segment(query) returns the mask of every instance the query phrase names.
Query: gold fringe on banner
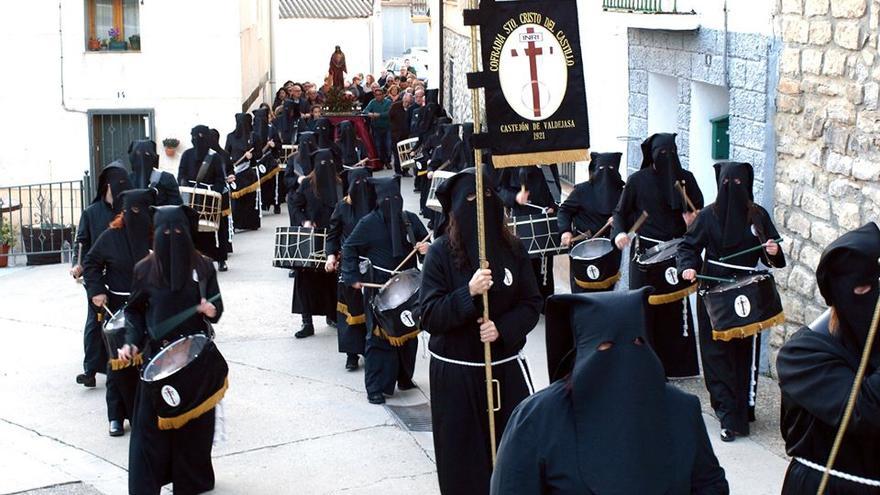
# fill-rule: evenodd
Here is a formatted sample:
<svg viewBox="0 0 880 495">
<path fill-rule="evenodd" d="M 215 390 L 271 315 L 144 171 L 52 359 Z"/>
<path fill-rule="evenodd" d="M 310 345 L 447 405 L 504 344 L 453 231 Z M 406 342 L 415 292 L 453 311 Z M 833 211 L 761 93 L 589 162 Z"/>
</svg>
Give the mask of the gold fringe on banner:
<svg viewBox="0 0 880 495">
<path fill-rule="evenodd" d="M 648 299 L 649 304 L 654 305 L 660 305 L 670 303 L 684 298 L 695 292 L 697 288 L 697 284 L 695 283 L 685 288 L 671 293 L 658 295 L 651 295 Z"/>
<path fill-rule="evenodd" d="M 142 353 L 136 353 L 131 360 L 115 359 L 110 359 L 109 362 L 112 371 L 118 371 L 131 366 L 141 366 L 144 362 Z"/>
<path fill-rule="evenodd" d="M 356 315 L 351 315 L 346 304 L 339 302 L 337 304 L 337 311 L 346 317 L 346 323 L 349 325 L 354 325 L 361 324 L 365 323 L 366 319 L 364 314 Z"/>
<path fill-rule="evenodd" d="M 195 419 L 208 412 L 222 400 L 228 387 L 228 377 L 224 380 L 224 384 L 219 390 L 209 397 L 203 402 L 197 406 L 183 414 L 170 418 L 158 417 L 158 426 L 160 430 L 179 429 L 186 425 L 190 421 Z"/>
<path fill-rule="evenodd" d="M 576 285 L 581 288 L 591 290 L 606 289 L 613 286 L 621 277 L 620 271 L 614 275 L 606 279 L 601 281 L 591 282 L 583 281 L 577 278 L 575 278 Z"/>
<path fill-rule="evenodd" d="M 231 192 L 231 199 L 238 199 L 248 194 L 256 191 L 260 187 L 260 183 L 255 182 L 241 189 L 236 190 Z"/>
<path fill-rule="evenodd" d="M 576 149 L 572 150 L 563 150 L 529 153 L 502 155 L 492 154 L 492 162 L 495 168 L 502 168 L 533 165 L 547 165 L 567 162 L 586 161 L 589 159 L 589 149 Z"/>
<path fill-rule="evenodd" d="M 419 328 L 411 332 L 399 337 L 392 336 L 387 333 L 383 328 L 376 326 L 373 333 L 377 336 L 381 337 L 387 340 L 392 346 L 399 347 L 403 345 L 408 341 L 416 338 L 421 331 Z"/>
<path fill-rule="evenodd" d="M 743 339 L 775 326 L 783 324 L 785 320 L 784 312 L 781 312 L 776 315 L 768 319 L 758 322 L 725 330 L 719 330 L 713 329 L 712 334 L 713 340 L 728 341 L 735 339 Z"/>
<path fill-rule="evenodd" d="M 281 168 L 280 167 L 276 167 L 264 175 L 260 177 L 260 183 L 262 184 L 273 178 L 281 172 Z"/>
</svg>

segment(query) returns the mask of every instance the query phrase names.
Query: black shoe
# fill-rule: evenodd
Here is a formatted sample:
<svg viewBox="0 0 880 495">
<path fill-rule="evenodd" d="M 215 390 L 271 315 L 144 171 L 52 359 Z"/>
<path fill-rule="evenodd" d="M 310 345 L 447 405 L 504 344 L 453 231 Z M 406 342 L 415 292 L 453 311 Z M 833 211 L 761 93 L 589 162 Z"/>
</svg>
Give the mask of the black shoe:
<svg viewBox="0 0 880 495">
<path fill-rule="evenodd" d="M 359 367 L 359 356 L 356 354 L 348 354 L 346 360 L 345 369 L 348 371 L 356 371 Z"/>
<path fill-rule="evenodd" d="M 386 403 L 385 399 L 384 394 L 380 392 L 375 392 L 377 393 L 372 393 L 368 394 L 368 401 L 369 403 L 378 405 Z"/>
<path fill-rule="evenodd" d="M 417 387 L 417 386 L 412 380 L 405 382 L 399 382 L 397 386 L 397 387 L 400 391 L 404 391 L 412 389 Z"/>
<path fill-rule="evenodd" d="M 280 205 L 276 205 L 274 208 L 274 214 L 280 214 L 281 212 L 281 210 Z"/>
<path fill-rule="evenodd" d="M 724 442 L 732 442 L 734 441 L 736 437 L 735 433 L 731 430 L 727 429 L 721 429 L 720 436 L 721 440 Z"/>
<path fill-rule="evenodd" d="M 326 325 L 329 327 L 337 328 L 337 322 L 329 316 L 327 316 L 326 319 Z"/>
<path fill-rule="evenodd" d="M 123 422 L 119 420 L 111 420 L 109 423 L 109 435 L 112 437 L 118 437 L 124 435 L 124 431 Z"/>
<path fill-rule="evenodd" d="M 218 263 L 218 271 L 223 272 L 224 272 L 228 271 L 228 267 L 226 261 L 222 261 Z"/>
<path fill-rule="evenodd" d="M 750 409 L 748 412 L 748 422 L 755 422 L 756 420 L 755 410 L 751 408 Z"/>
<path fill-rule="evenodd" d="M 76 379 L 76 383 L 80 384 L 88 388 L 96 387 L 96 379 L 94 374 L 88 374 L 85 373 L 77 375 Z"/>
<path fill-rule="evenodd" d="M 301 329 L 295 333 L 295 337 L 299 339 L 309 337 L 314 335 L 314 328 L 312 324 L 304 324 Z"/>
</svg>

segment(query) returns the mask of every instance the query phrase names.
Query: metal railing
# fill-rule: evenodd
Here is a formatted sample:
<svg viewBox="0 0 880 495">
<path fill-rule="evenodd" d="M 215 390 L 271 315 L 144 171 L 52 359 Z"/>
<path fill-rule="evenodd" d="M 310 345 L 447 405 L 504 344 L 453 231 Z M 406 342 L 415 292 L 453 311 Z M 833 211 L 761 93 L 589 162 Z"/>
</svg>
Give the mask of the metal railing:
<svg viewBox="0 0 880 495">
<path fill-rule="evenodd" d="M 411 17 L 418 18 L 427 17 L 429 14 L 429 8 L 427 0 L 410 0 L 410 5 Z"/>
<path fill-rule="evenodd" d="M 27 265 L 51 264 L 69 260 L 75 243 L 76 229 L 83 210 L 89 203 L 91 194 L 90 178 L 87 171 L 82 179 L 78 180 L 7 186 L 0 186 L 0 232 L 11 233 L 13 239 L 7 256 L 14 260 L 19 257 L 26 256 Z"/>
<path fill-rule="evenodd" d="M 630 12 L 647 13 L 693 13 L 690 9 L 679 10 L 679 0 L 602 0 L 602 6 L 603 10 Z"/>
<path fill-rule="evenodd" d="M 574 186 L 576 183 L 576 164 L 573 162 L 567 162 L 558 164 L 558 169 L 560 181 L 569 185 Z"/>
</svg>

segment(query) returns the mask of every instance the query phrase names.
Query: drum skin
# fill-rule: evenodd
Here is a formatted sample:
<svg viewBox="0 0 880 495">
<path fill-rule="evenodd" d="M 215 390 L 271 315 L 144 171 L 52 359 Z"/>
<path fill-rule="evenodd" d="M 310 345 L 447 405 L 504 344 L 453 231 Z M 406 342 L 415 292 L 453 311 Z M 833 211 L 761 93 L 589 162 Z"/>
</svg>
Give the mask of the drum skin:
<svg viewBox="0 0 880 495">
<path fill-rule="evenodd" d="M 327 229 L 317 229 L 295 226 L 293 227 L 276 227 L 273 267 L 287 269 L 303 269 L 322 270 L 326 261 L 325 245 L 327 233 Z"/>
<path fill-rule="evenodd" d="M 421 281 L 421 273 L 416 269 L 411 269 L 400 273 L 394 277 L 387 287 L 381 290 L 372 298 L 371 307 L 376 327 L 373 332 L 386 339 L 391 345 L 399 347 L 418 335 L 420 331 L 419 327 L 421 313 L 419 288 Z"/>
<path fill-rule="evenodd" d="M 570 267 L 576 283 L 580 288 L 594 290 L 606 289 L 614 285 L 620 278 L 621 253 L 610 240 L 603 238 L 598 238 L 583 241 L 574 246 L 569 253 L 570 259 Z"/>
<path fill-rule="evenodd" d="M 164 430 L 181 428 L 194 419 L 211 410 L 223 397 L 228 387 L 228 365 L 212 340 L 209 340 L 201 351 L 187 364 L 175 372 L 158 380 L 150 381 L 145 377 L 150 366 L 160 355 L 155 356 L 142 371 L 142 386 L 145 386 L 157 412 L 159 429 Z M 172 346 L 195 336 L 188 336 L 168 345 Z M 201 335 L 195 337 L 208 338 Z"/>
<path fill-rule="evenodd" d="M 702 296 L 712 327 L 713 340 L 729 341 L 736 338 L 747 338 L 771 327 L 784 323 L 785 318 L 780 297 L 773 276 L 768 273 L 763 273 L 740 278 L 733 282 L 721 283 L 706 291 Z"/>
<path fill-rule="evenodd" d="M 543 213 L 537 214 L 515 216 L 509 219 L 508 227 L 513 234 L 518 237 L 526 249 L 530 258 L 537 259 L 547 256 L 553 256 L 564 253 L 567 249 L 561 246 L 561 236 L 556 215 Z"/>
<path fill-rule="evenodd" d="M 654 305 L 666 304 L 680 300 L 695 292 L 697 287 L 697 283 L 690 283 L 679 277 L 675 257 L 678 244 L 684 239 L 679 238 L 664 242 L 638 255 L 635 261 L 636 269 L 637 287 L 652 286 L 655 290 L 649 297 L 649 304 Z"/>
</svg>

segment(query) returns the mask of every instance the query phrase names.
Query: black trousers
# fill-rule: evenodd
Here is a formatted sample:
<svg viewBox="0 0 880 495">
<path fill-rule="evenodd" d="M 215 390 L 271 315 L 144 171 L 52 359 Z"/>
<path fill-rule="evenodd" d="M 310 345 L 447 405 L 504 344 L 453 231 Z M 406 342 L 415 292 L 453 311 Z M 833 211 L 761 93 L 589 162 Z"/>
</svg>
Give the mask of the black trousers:
<svg viewBox="0 0 880 495">
<path fill-rule="evenodd" d="M 102 325 L 97 319 L 97 310 L 87 296 L 87 317 L 84 330 L 84 352 L 83 369 L 84 373 L 92 375 L 105 372 L 108 360 L 108 356 L 102 335 Z"/>
<path fill-rule="evenodd" d="M 374 335 L 369 335 L 366 342 L 365 351 L 365 384 L 368 394 L 381 392 L 387 395 L 392 395 L 397 383 L 409 384 L 412 380 L 417 355 L 418 339 L 412 339 L 399 347 L 393 346 L 383 339 Z"/>
</svg>

